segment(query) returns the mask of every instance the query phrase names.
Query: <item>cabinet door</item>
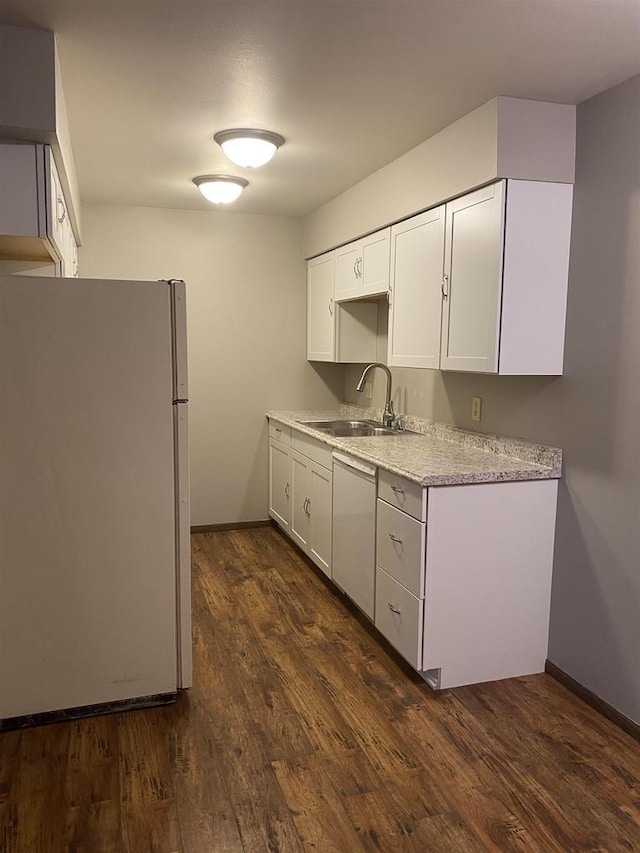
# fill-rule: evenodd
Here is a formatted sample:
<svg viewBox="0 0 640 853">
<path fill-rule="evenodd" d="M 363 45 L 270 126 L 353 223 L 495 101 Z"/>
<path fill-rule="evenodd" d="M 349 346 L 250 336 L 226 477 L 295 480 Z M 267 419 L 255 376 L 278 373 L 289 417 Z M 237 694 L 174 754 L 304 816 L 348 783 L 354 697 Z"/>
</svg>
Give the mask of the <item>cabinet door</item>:
<svg viewBox="0 0 640 853">
<path fill-rule="evenodd" d="M 307 359 L 319 361 L 334 361 L 335 357 L 334 286 L 334 252 L 329 252 L 308 262 L 307 281 Z"/>
<path fill-rule="evenodd" d="M 497 372 L 501 306 L 504 218 L 504 180 L 446 204 L 445 271 L 441 357 L 440 365 L 442 369 L 476 372 Z"/>
<path fill-rule="evenodd" d="M 284 530 L 289 530 L 291 517 L 291 460 L 289 447 L 272 438 L 269 442 L 269 513 Z"/>
<path fill-rule="evenodd" d="M 327 576 L 331 576 L 332 520 L 332 472 L 313 461 L 310 467 L 310 497 L 307 507 L 310 519 L 310 530 L 309 553 L 311 557 Z"/>
<path fill-rule="evenodd" d="M 440 350 L 445 220 L 445 207 L 441 206 L 409 219 L 391 228 L 391 264 L 392 268 L 389 310 L 388 365 L 395 366 L 438 368 L 440 363 Z"/>
<path fill-rule="evenodd" d="M 291 451 L 291 525 L 290 530 L 292 538 L 304 551 L 309 552 L 309 547 L 311 527 L 308 505 L 310 497 L 311 460 L 296 451 Z"/>
<path fill-rule="evenodd" d="M 68 223 L 67 210 L 61 185 L 53 157 L 49 147 L 47 158 L 50 185 L 48 218 L 50 223 L 50 231 L 49 236 L 55 251 L 60 259 L 62 275 L 72 275 L 65 270 L 65 246 L 66 242 L 65 235 L 66 227 Z"/>
<path fill-rule="evenodd" d="M 362 245 L 360 241 L 335 249 L 335 297 L 336 301 L 355 298 L 361 294 Z"/>
<path fill-rule="evenodd" d="M 363 239 L 361 243 L 360 288 L 362 295 L 382 295 L 388 293 L 389 283 L 390 253 L 390 229 L 386 228 Z"/>
</svg>

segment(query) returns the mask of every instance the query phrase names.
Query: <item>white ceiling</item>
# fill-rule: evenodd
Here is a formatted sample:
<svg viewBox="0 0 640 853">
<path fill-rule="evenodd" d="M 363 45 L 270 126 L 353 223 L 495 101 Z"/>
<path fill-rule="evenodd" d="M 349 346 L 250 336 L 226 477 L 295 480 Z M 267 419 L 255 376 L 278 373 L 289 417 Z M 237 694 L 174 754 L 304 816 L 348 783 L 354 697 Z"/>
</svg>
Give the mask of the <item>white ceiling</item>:
<svg viewBox="0 0 640 853">
<path fill-rule="evenodd" d="M 232 210 L 247 213 L 304 215 L 492 97 L 504 95 L 575 104 L 640 72 L 640 0 L 324 0 L 0 0 L 0 22 L 52 29 L 57 35 L 81 195 L 85 201 L 211 210 L 190 181 L 197 174 L 216 172 L 245 175 L 251 183 Z M 271 163 L 259 171 L 243 170 L 228 162 L 212 138 L 214 132 L 239 125 L 281 132 L 287 141 Z"/>
</svg>

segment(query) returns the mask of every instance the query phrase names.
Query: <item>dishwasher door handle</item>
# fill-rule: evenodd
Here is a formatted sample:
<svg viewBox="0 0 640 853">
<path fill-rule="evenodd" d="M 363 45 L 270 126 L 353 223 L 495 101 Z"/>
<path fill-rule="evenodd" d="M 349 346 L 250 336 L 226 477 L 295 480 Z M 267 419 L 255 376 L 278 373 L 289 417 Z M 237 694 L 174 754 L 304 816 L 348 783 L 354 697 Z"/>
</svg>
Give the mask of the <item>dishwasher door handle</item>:
<svg viewBox="0 0 640 853">
<path fill-rule="evenodd" d="M 336 451 L 334 451 L 332 455 L 334 461 L 346 467 L 358 472 L 366 475 L 371 478 L 375 478 L 377 468 L 362 461 Z"/>
</svg>

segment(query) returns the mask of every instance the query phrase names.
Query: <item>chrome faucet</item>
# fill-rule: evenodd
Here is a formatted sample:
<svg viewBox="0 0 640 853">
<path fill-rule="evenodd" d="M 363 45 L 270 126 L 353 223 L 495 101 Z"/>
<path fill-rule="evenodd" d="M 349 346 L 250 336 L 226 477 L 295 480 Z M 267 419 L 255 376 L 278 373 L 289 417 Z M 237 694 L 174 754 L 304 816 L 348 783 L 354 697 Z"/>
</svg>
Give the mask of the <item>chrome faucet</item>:
<svg viewBox="0 0 640 853">
<path fill-rule="evenodd" d="M 366 377 L 369 371 L 377 367 L 385 371 L 387 378 L 387 386 L 386 401 L 383 416 L 383 425 L 388 428 L 393 428 L 395 417 L 391 395 L 392 376 L 390 370 L 385 364 L 379 363 L 370 363 L 364 370 L 356 388 L 358 392 L 363 392 Z"/>
</svg>

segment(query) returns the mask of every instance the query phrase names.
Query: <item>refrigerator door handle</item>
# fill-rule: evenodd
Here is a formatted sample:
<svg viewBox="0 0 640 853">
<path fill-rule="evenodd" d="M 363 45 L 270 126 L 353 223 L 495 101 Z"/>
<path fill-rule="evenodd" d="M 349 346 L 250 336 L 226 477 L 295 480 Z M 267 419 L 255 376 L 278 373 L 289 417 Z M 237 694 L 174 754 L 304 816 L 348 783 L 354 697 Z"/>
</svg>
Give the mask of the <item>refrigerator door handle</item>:
<svg viewBox="0 0 640 853">
<path fill-rule="evenodd" d="M 186 289 L 185 282 L 180 280 L 168 280 L 171 309 L 173 380 L 173 402 L 183 402 L 188 400 L 187 334 L 186 305 Z"/>
<path fill-rule="evenodd" d="M 177 657 L 177 686 L 182 689 L 190 687 L 192 683 L 191 591 L 190 536 L 189 474 L 188 415 L 188 403 L 178 403 L 173 405 L 174 421 L 175 508 L 176 577 Z"/>
</svg>

